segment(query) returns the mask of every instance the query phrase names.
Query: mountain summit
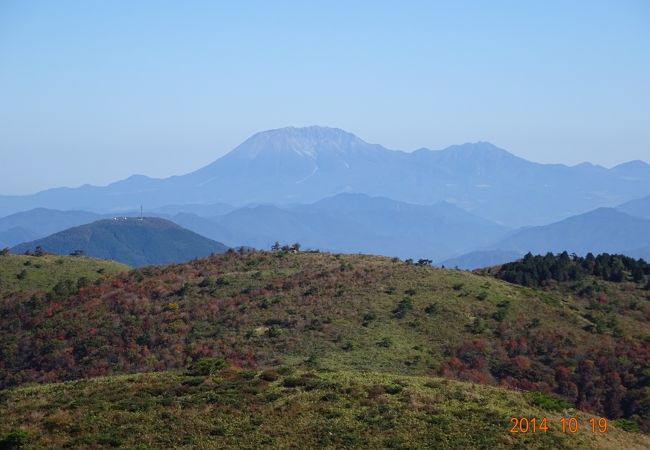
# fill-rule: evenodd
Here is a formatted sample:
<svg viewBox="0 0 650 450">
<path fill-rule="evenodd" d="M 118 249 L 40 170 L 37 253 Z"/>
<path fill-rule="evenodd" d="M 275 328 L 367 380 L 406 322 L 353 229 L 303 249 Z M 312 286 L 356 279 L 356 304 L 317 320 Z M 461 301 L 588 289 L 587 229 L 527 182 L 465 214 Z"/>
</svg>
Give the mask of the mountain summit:
<svg viewBox="0 0 650 450">
<path fill-rule="evenodd" d="M 38 240 L 18 245 L 11 250 L 16 254 L 34 250 L 38 246 L 49 252 L 65 255 L 80 250 L 87 256 L 113 260 L 133 266 L 184 262 L 194 258 L 203 257 L 213 253 L 222 253 L 228 248 L 222 244 L 206 238 L 165 219 L 151 218 L 115 217 L 68 229 Z"/>
<path fill-rule="evenodd" d="M 288 153 L 316 160 L 320 157 L 329 154 L 344 156 L 359 149 L 366 148 L 370 145 L 353 134 L 337 128 L 312 126 L 303 128 L 289 127 L 275 129 L 257 133 L 230 152 L 229 157 L 253 159 L 265 154 L 270 153 L 275 156 Z"/>
<path fill-rule="evenodd" d="M 642 163 L 624 164 L 611 169 L 585 164 L 572 167 L 558 164 L 540 164 L 527 161 L 487 142 L 479 142 L 453 146 L 437 151 L 423 149 L 410 153 L 386 149 L 380 145 L 367 143 L 355 135 L 336 128 L 312 126 L 304 128 L 288 127 L 257 133 L 229 153 L 203 168 L 185 175 L 161 179 L 134 177 L 103 187 L 84 186 L 76 189 L 53 189 L 29 196 L 0 196 L 0 216 L 39 207 L 58 209 L 80 209 L 102 212 L 138 209 L 142 203 L 151 209 L 168 205 L 225 203 L 236 206 L 264 203 L 279 204 L 311 203 L 346 192 L 357 193 L 423 205 L 446 201 L 477 215 L 508 226 L 543 225 L 599 207 L 611 207 L 650 193 L 650 167 Z"/>
<path fill-rule="evenodd" d="M 459 145 L 453 145 L 437 152 L 441 158 L 468 159 L 482 159 L 486 160 L 491 159 L 517 159 L 521 161 L 526 161 L 487 141 L 479 141 L 474 143 L 467 143 Z"/>
<path fill-rule="evenodd" d="M 246 177 L 263 192 L 275 185 L 284 184 L 284 202 L 300 196 L 291 191 L 299 190 L 305 193 L 305 182 L 311 178 L 315 178 L 320 186 L 334 183 L 328 189 L 327 194 L 334 194 L 345 191 L 346 180 L 341 187 L 341 179 L 346 179 L 352 166 L 358 169 L 366 165 L 369 161 L 389 159 L 400 154 L 378 145 L 369 144 L 353 134 L 337 128 L 313 126 L 302 128 L 288 127 L 257 133 L 220 159 L 188 176 L 192 180 L 196 180 L 196 184 L 202 186 L 223 184 L 225 179 L 237 183 L 241 176 Z M 252 201 L 277 202 L 276 198 L 266 198 L 258 192 L 251 192 Z M 313 195 L 308 195 L 308 200 L 318 200 L 323 196 L 315 191 Z M 313 179 L 307 185 L 315 184 Z"/>
</svg>

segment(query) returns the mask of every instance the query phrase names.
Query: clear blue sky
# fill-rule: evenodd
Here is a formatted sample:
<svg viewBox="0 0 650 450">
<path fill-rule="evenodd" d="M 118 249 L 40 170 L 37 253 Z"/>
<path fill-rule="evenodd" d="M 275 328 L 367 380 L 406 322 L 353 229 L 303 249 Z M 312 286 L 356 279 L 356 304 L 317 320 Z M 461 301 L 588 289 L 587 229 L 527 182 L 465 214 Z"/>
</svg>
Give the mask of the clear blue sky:
<svg viewBox="0 0 650 450">
<path fill-rule="evenodd" d="M 630 159 L 650 160 L 650 1 L 555 1 L 343 2 L 55 1 L 0 0 L 0 194 L 28 193 L 48 187 L 106 183 L 137 173 L 159 177 L 188 172 L 216 159 L 256 131 L 290 125 L 299 126 L 317 124 L 344 128 L 369 141 L 405 151 L 423 147 L 437 149 L 457 143 L 486 139 L 532 161 L 574 163 L 587 160 L 608 166 Z"/>
</svg>

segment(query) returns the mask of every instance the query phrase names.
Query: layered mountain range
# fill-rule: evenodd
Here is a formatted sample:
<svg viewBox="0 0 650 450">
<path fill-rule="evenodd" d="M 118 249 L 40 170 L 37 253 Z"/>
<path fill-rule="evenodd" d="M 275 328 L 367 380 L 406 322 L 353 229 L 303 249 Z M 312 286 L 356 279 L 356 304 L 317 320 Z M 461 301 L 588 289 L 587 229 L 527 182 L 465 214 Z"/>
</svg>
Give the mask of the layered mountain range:
<svg viewBox="0 0 650 450">
<path fill-rule="evenodd" d="M 408 153 L 368 143 L 354 135 L 339 129 L 320 127 L 294 128 L 290 127 L 262 132 L 254 135 L 236 148 L 207 166 L 188 174 L 155 180 L 139 174 L 103 187 L 56 188 L 27 196 L 0 196 L 0 216 L 39 207 L 107 212 L 135 209 L 142 205 L 151 210 L 169 205 L 226 203 L 237 207 L 263 203 L 286 205 L 294 203 L 310 203 L 345 192 L 361 193 L 415 204 L 428 205 L 444 201 L 489 220 L 511 227 L 546 224 L 600 207 L 610 207 L 650 194 L 650 165 L 640 161 L 627 162 L 610 169 L 586 163 L 571 167 L 558 164 L 540 164 L 524 160 L 487 142 L 467 143 L 437 151 L 422 149 Z"/>
<path fill-rule="evenodd" d="M 470 269 L 495 265 L 518 259 L 526 253 L 543 254 L 549 252 L 557 253 L 565 251 L 582 255 L 589 253 L 622 253 L 632 257 L 650 260 L 650 220 L 644 217 L 647 211 L 634 211 L 626 204 L 616 208 L 599 208 L 584 214 L 577 215 L 545 226 L 527 227 L 516 231 L 482 249 L 443 261 L 442 264 L 449 266 Z M 623 212 L 625 210 L 637 215 L 633 215 Z"/>
<path fill-rule="evenodd" d="M 229 153 L 204 168 L 182 176 L 154 179 L 137 175 L 104 187 L 57 188 L 28 196 L 0 196 L 0 230 L 0 248 L 30 242 L 15 249 L 33 248 L 33 242 L 64 230 L 115 216 L 131 216 L 144 204 L 148 215 L 170 220 L 195 233 L 232 247 L 268 248 L 276 241 L 284 243 L 300 242 L 304 247 L 339 252 L 358 252 L 418 259 L 430 259 L 440 264 L 470 269 L 514 260 L 528 252 L 618 252 L 650 260 L 650 165 L 637 160 L 609 169 L 586 163 L 575 166 L 531 163 L 487 142 L 460 145 L 437 151 L 422 149 L 408 154 L 367 143 L 352 134 L 334 128 L 310 127 L 272 130 L 256 134 Z M 57 235 L 47 241 L 51 250 L 69 251 Z M 154 263 L 158 259 L 135 259 L 130 264 Z M 116 243 L 96 243 L 105 249 Z"/>
<path fill-rule="evenodd" d="M 288 206 L 262 205 L 238 208 L 223 214 L 213 215 L 214 209 L 209 204 L 190 212 L 175 212 L 177 207 L 163 209 L 150 215 L 164 218 L 198 234 L 233 247 L 243 246 L 267 249 L 276 241 L 287 243 L 299 242 L 305 248 L 351 253 L 367 253 L 418 259 L 430 259 L 442 265 L 470 269 L 494 265 L 517 259 L 528 252 L 539 253 L 566 251 L 579 254 L 607 252 L 620 253 L 650 260 L 650 220 L 644 217 L 645 209 L 632 210 L 627 203 L 617 208 L 601 208 L 547 225 L 510 229 L 474 215 L 443 201 L 430 206 L 410 204 L 379 197 L 371 197 L 361 194 L 340 194 L 314 203 Z M 54 233 L 55 240 L 40 240 L 15 247 L 14 251 L 23 251 L 38 244 L 52 252 L 59 247 L 47 244 L 60 241 L 56 233 L 71 227 L 74 231 L 80 225 L 112 217 L 86 212 L 39 209 L 0 218 L 0 248 L 9 247 Z M 106 242 L 100 245 L 106 249 L 115 243 Z M 13 242 L 5 236 L 15 233 Z M 61 251 L 76 250 L 68 246 Z"/>
</svg>

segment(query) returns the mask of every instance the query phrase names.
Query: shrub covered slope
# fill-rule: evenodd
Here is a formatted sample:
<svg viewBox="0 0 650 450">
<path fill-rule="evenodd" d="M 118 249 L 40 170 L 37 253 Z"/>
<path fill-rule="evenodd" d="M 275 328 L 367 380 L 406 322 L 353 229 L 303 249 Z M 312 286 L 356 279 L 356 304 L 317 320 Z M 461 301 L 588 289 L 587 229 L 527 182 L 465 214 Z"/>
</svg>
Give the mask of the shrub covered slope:
<svg viewBox="0 0 650 450">
<path fill-rule="evenodd" d="M 274 370 L 257 371 L 228 369 L 209 375 L 187 375 L 174 371 L 151 374 L 124 375 L 40 386 L 23 387 L 0 393 L 0 440 L 19 439 L 29 448 L 52 448 L 207 449 L 223 448 L 254 449 L 268 448 L 317 449 L 365 448 L 380 449 L 564 449 L 641 450 L 650 447 L 650 438 L 644 434 L 626 432 L 610 421 L 606 433 L 592 432 L 589 422 L 590 415 L 550 403 L 540 406 L 536 397 L 503 389 L 431 377 L 343 371 L 293 371 L 285 366 Z M 514 434 L 510 432 L 512 416 L 546 418 L 549 430 Z M 562 432 L 561 417 L 576 417 L 581 425 L 577 433 Z"/>
<path fill-rule="evenodd" d="M 479 274 L 430 268 L 424 260 L 418 265 L 382 257 L 317 253 L 267 252 L 230 252 L 180 265 L 137 269 L 75 288 L 72 292 L 8 292 L 0 300 L 0 384 L 6 388 L 32 381 L 49 382 L 125 373 L 182 369 L 221 357 L 235 372 L 260 371 L 282 367 L 301 372 L 313 370 L 318 377 L 351 375 L 361 377 L 442 377 L 539 392 L 550 398 L 560 398 L 582 410 L 620 420 L 629 429 L 648 430 L 650 400 L 648 366 L 650 305 L 644 279 L 635 281 L 633 274 L 625 271 L 623 281 L 613 282 L 586 275 L 572 285 L 557 283 L 535 290 Z M 299 389 L 291 394 L 307 401 Z M 22 392 L 19 387 L 3 398 Z"/>
</svg>

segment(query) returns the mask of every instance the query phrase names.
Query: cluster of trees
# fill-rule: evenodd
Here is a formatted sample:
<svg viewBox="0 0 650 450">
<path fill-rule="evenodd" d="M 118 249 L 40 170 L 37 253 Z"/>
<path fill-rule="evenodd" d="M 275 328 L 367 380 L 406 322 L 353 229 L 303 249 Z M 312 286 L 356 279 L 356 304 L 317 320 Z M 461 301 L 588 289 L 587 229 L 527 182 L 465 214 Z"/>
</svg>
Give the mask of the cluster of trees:
<svg viewBox="0 0 650 450">
<path fill-rule="evenodd" d="M 282 245 L 277 241 L 272 245 L 271 249 L 273 252 L 290 253 L 297 253 L 299 252 L 301 248 L 301 244 L 297 242 L 291 245 Z"/>
<path fill-rule="evenodd" d="M 608 281 L 616 282 L 631 281 L 638 283 L 645 283 L 646 288 L 650 290 L 650 265 L 642 259 L 635 259 L 622 255 L 602 253 L 597 256 L 590 253 L 583 257 L 565 252 L 559 254 L 533 255 L 529 253 L 521 260 L 504 264 L 495 276 L 506 281 L 530 287 L 542 286 L 551 281 L 563 282 L 568 281 L 576 281 L 588 276 L 593 276 Z"/>
<path fill-rule="evenodd" d="M 46 255 L 47 253 L 43 248 L 42 246 L 36 246 L 34 250 L 35 251 L 32 251 L 28 250 L 24 252 L 24 255 L 30 256 L 34 256 L 38 257 Z"/>
<path fill-rule="evenodd" d="M 414 261 L 414 260 L 410 258 L 405 260 L 405 263 L 409 265 L 422 266 L 429 267 L 431 266 L 433 261 L 430 259 L 419 259 L 418 261 Z"/>
</svg>

